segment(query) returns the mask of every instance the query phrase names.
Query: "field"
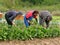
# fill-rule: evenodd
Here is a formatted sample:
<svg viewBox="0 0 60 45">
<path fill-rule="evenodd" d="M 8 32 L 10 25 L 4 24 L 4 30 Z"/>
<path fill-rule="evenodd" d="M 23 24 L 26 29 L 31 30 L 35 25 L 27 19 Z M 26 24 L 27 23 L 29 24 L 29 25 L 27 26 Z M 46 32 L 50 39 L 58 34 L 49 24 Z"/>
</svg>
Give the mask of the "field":
<svg viewBox="0 0 60 45">
<path fill-rule="evenodd" d="M 53 19 L 50 23 L 50 25 L 48 29 L 44 28 L 38 24 L 37 23 L 33 18 L 33 22 L 32 20 L 33 23 L 31 23 L 32 25 L 27 28 L 25 27 L 24 22 L 25 21 L 19 20 L 16 19 L 15 24 L 16 22 L 16 26 L 12 26 L 12 27 L 7 24 L 4 19 L 4 16 L 2 16 L 0 15 L 0 18 L 2 18 L 3 18 L 2 22 L 1 19 L 0 20 L 0 45 L 60 45 L 60 0 L 36 0 L 38 1 L 34 0 L 0 0 L 0 12 L 1 14 L 1 12 L 5 14 L 5 12 L 9 11 L 7 10 L 11 10 L 22 11 L 24 13 L 25 13 L 30 10 L 38 10 L 39 12 L 43 10 L 47 10 L 50 11 L 53 17 Z"/>
<path fill-rule="evenodd" d="M 50 26 L 48 29 L 43 28 L 43 27 L 36 23 L 35 23 L 29 27 L 27 29 L 23 23 L 23 21 L 19 20 L 18 19 L 15 23 L 18 25 L 16 26 L 12 26 L 12 27 L 7 25 L 5 22 L 0 24 L 0 38 L 1 42 L 0 40 L 0 45 L 59 45 L 60 43 L 60 37 L 59 39 L 60 35 L 60 16 L 53 16 L 53 20 L 51 21 Z"/>
</svg>

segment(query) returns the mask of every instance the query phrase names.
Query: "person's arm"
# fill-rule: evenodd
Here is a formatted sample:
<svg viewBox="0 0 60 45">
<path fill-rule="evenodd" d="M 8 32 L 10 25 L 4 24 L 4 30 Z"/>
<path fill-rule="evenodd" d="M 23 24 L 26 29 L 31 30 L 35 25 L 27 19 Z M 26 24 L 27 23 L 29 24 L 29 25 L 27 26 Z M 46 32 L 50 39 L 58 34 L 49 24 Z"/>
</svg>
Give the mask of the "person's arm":
<svg viewBox="0 0 60 45">
<path fill-rule="evenodd" d="M 12 20 L 16 17 L 16 13 L 15 15 L 12 16 L 8 19 Z"/>
<path fill-rule="evenodd" d="M 13 26 L 14 25 L 16 24 L 13 22 L 13 20 L 14 16 L 11 16 L 9 19 Z"/>
<path fill-rule="evenodd" d="M 36 22 L 38 22 L 38 20 L 39 19 L 35 18 Z"/>
<path fill-rule="evenodd" d="M 12 21 L 13 26 L 16 26 L 16 24 Z"/>
<path fill-rule="evenodd" d="M 37 23 L 38 21 L 37 16 L 34 16 L 34 18 L 36 21 Z"/>
<path fill-rule="evenodd" d="M 38 21 L 37 16 L 34 16 L 34 17 L 36 21 L 37 23 Z"/>
<path fill-rule="evenodd" d="M 28 20 L 29 25 L 31 25 L 31 22 Z"/>
<path fill-rule="evenodd" d="M 13 20 L 16 16 L 16 13 L 14 13 L 9 19 L 12 23 L 15 27 L 15 24 Z"/>
</svg>

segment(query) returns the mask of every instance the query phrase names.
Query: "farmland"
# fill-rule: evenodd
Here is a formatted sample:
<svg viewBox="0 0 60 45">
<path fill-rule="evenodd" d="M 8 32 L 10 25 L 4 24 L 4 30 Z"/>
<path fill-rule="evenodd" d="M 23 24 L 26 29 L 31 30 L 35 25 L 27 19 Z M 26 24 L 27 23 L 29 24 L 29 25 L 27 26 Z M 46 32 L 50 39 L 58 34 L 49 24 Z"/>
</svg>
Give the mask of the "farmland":
<svg viewBox="0 0 60 45">
<path fill-rule="evenodd" d="M 49 28 L 48 29 L 44 28 L 38 24 L 36 23 L 32 25 L 28 28 L 26 28 L 23 22 L 24 21 L 18 20 L 14 23 L 16 23 L 16 26 L 12 26 L 12 27 L 8 25 L 5 23 L 1 23 L 0 26 L 0 40 L 17 40 L 15 39 L 20 40 L 31 40 L 35 38 L 46 38 L 55 37 L 59 37 L 60 35 L 60 27 L 59 29 L 60 26 L 58 22 L 60 21 L 59 19 L 60 19 L 59 17 L 55 16 L 54 16 L 52 21 L 51 22 L 53 23 L 51 23 Z M 23 27 L 24 27 L 24 28 L 23 29 Z"/>
<path fill-rule="evenodd" d="M 28 28 L 26 28 L 23 22 L 24 21 L 18 20 L 14 23 L 16 23 L 16 26 L 12 26 L 12 27 L 7 25 L 6 23 L 0 23 L 0 38 L 1 42 L 0 43 L 2 45 L 6 45 L 4 44 L 9 45 L 10 44 L 11 45 L 15 44 L 16 45 L 21 45 L 19 44 L 24 45 L 30 45 L 28 44 L 33 45 L 33 44 L 36 45 L 40 44 L 45 45 L 50 45 L 51 42 L 51 45 L 55 44 L 53 45 L 59 45 L 60 43 L 59 39 L 60 40 L 59 36 L 60 38 L 60 26 L 58 22 L 60 21 L 60 15 L 59 17 L 57 16 L 53 16 L 53 20 L 50 22 L 54 22 L 52 23 L 51 23 L 49 28 L 47 29 L 43 28 L 43 27 L 36 23 L 32 25 Z M 54 41 L 53 39 L 54 37 Z M 23 27 L 24 27 L 24 28 L 23 29 Z M 48 40 L 49 40 L 49 41 L 48 42 Z M 53 43 L 52 44 L 52 42 L 53 42 Z"/>
<path fill-rule="evenodd" d="M 30 10 L 36 10 L 40 11 L 43 10 L 47 10 L 51 12 L 53 17 L 53 18 L 48 29 L 44 28 L 35 22 L 33 18 L 33 24 L 27 28 L 25 27 L 24 22 L 25 21 L 19 20 L 16 19 L 15 24 L 16 22 L 16 26 L 12 26 L 12 27 L 8 25 L 5 21 L 1 22 L 0 20 L 0 45 L 60 45 L 60 0 L 36 0 L 38 1 L 34 0 L 0 0 L 0 12 L 4 13 L 8 10 L 12 10 L 21 11 L 24 13 L 25 13 Z M 5 20 L 4 16 L 3 19 Z M 0 18 L 2 17 L 1 15 Z"/>
</svg>

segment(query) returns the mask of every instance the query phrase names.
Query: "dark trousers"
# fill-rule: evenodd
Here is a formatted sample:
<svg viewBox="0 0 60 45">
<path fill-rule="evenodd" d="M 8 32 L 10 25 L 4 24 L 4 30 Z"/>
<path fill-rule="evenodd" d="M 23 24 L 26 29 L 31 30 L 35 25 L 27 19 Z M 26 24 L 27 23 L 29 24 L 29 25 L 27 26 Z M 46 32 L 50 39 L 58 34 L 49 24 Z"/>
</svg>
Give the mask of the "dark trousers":
<svg viewBox="0 0 60 45">
<path fill-rule="evenodd" d="M 6 21 L 7 21 L 8 25 L 12 25 L 12 23 L 6 13 L 5 17 Z"/>
</svg>

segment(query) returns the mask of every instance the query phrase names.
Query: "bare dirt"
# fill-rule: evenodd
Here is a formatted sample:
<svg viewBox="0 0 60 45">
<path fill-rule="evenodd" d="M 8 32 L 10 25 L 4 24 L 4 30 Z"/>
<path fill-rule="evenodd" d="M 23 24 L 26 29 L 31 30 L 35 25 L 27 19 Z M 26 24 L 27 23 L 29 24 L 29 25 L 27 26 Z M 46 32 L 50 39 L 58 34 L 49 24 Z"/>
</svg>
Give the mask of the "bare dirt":
<svg viewBox="0 0 60 45">
<path fill-rule="evenodd" d="M 23 41 L 18 40 L 10 41 L 0 41 L 0 45 L 60 45 L 60 38 L 49 38 L 47 39 L 36 39 Z"/>
</svg>

